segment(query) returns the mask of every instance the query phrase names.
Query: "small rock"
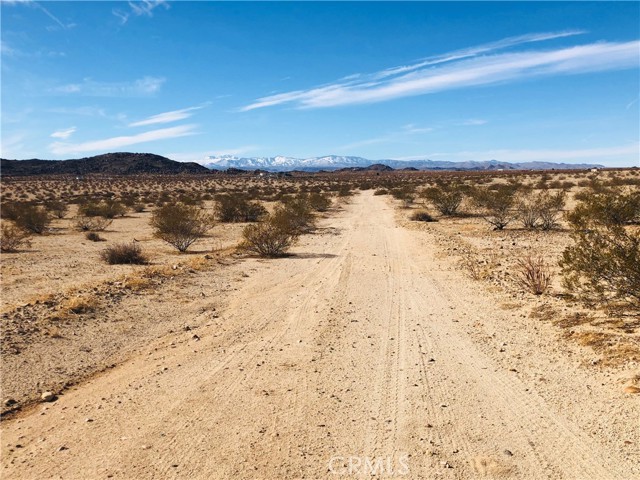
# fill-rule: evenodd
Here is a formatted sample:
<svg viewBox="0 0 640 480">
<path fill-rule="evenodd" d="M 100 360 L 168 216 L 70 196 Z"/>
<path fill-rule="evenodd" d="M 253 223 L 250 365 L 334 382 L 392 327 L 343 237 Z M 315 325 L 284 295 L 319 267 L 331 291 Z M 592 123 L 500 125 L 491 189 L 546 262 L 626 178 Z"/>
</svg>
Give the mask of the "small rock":
<svg viewBox="0 0 640 480">
<path fill-rule="evenodd" d="M 47 391 L 47 392 L 42 393 L 41 398 L 42 401 L 48 402 L 52 402 L 56 400 L 57 400 L 57 396 L 52 392 Z"/>
<path fill-rule="evenodd" d="M 506 449 L 502 452 L 507 456 L 513 456 L 513 454 L 510 450 Z"/>
<path fill-rule="evenodd" d="M 85 421 L 86 422 L 88 423 L 93 422 L 93 419 L 91 418 L 86 418 Z"/>
<path fill-rule="evenodd" d="M 5 404 L 3 405 L 8 407 L 16 404 L 17 402 L 15 399 L 11 398 L 7 398 L 3 403 Z"/>
<path fill-rule="evenodd" d="M 199 336 L 194 334 L 192 338 L 193 340 L 198 341 L 200 340 L 200 337 Z"/>
<path fill-rule="evenodd" d="M 63 445 L 59 447 L 58 450 L 59 452 L 63 451 L 68 450 L 68 447 L 67 447 Z"/>
</svg>

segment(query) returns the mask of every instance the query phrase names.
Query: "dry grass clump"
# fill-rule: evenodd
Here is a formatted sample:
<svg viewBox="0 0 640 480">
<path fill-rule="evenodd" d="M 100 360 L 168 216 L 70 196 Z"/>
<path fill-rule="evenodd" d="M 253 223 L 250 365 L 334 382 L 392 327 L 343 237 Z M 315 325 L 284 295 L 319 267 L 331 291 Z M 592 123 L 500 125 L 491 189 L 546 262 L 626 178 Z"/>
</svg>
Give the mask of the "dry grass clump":
<svg viewBox="0 0 640 480">
<path fill-rule="evenodd" d="M 92 231 L 88 231 L 85 235 L 85 238 L 90 241 L 97 242 L 105 241 L 105 239 L 100 236 L 97 232 Z"/>
<path fill-rule="evenodd" d="M 540 295 L 547 291 L 551 282 L 551 274 L 548 266 L 542 257 L 527 256 L 523 258 L 518 259 L 516 263 L 516 282 L 520 287 L 533 294 Z"/>
<path fill-rule="evenodd" d="M 428 212 L 424 210 L 420 210 L 411 214 L 410 218 L 412 221 L 431 222 L 436 222 L 437 220 Z"/>
<path fill-rule="evenodd" d="M 12 223 L 3 222 L 0 237 L 0 251 L 5 252 L 16 252 L 22 249 L 30 247 L 31 243 L 30 236 L 31 238 L 31 233 Z"/>
<path fill-rule="evenodd" d="M 80 215 L 75 217 L 75 226 L 78 230 L 88 232 L 97 232 L 106 230 L 107 227 L 110 226 L 113 221 L 112 219 L 101 217 L 96 217 L 84 216 Z"/>
<path fill-rule="evenodd" d="M 137 243 L 134 242 L 130 243 L 118 243 L 110 246 L 103 250 L 100 254 L 101 259 L 107 263 L 112 265 L 117 264 L 133 264 L 140 265 L 148 263 L 148 258 L 143 252 L 141 247 Z"/>
<path fill-rule="evenodd" d="M 460 263 L 462 267 L 473 280 L 486 280 L 491 276 L 495 269 L 497 261 L 496 256 L 491 256 L 488 258 L 480 258 L 472 253 L 468 253 L 463 255 Z"/>
<path fill-rule="evenodd" d="M 93 295 L 86 295 L 82 296 L 73 296 L 61 304 L 60 310 L 63 315 L 72 314 L 84 314 L 93 312 L 99 305 L 99 301 L 97 297 Z"/>
</svg>

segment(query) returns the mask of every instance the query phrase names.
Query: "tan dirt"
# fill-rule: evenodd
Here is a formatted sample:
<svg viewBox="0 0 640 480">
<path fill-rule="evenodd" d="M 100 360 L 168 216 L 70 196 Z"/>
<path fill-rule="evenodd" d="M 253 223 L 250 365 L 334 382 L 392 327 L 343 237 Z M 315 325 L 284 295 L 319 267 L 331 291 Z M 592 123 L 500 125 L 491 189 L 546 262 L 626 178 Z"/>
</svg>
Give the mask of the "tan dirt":
<svg viewBox="0 0 640 480">
<path fill-rule="evenodd" d="M 433 236 L 427 231 L 412 231 L 398 225 L 391 202 L 366 191 L 321 225 L 323 234 L 304 237 L 292 257 L 267 261 L 250 259 L 237 269 L 251 273 L 235 290 L 228 290 L 216 322 L 203 322 L 195 331 L 171 333 L 152 342 L 126 362 L 65 393 L 55 403 L 47 403 L 3 423 L 2 458 L 4 478 L 320 478 L 371 477 L 370 465 L 378 469 L 377 476 L 400 478 L 539 478 L 593 479 L 636 478 L 640 475 L 637 395 L 626 394 L 611 370 L 585 366 L 586 350 L 565 350 L 552 326 L 525 318 L 519 310 L 499 307 L 504 298 L 469 280 L 437 254 Z M 219 291 L 214 276 L 206 272 L 193 275 L 199 289 Z M 187 325 L 197 319 L 185 318 L 194 310 L 176 302 L 172 313 Z M 187 288 L 172 295 L 199 302 L 196 292 Z M 140 312 L 154 305 L 139 305 Z"/>
</svg>

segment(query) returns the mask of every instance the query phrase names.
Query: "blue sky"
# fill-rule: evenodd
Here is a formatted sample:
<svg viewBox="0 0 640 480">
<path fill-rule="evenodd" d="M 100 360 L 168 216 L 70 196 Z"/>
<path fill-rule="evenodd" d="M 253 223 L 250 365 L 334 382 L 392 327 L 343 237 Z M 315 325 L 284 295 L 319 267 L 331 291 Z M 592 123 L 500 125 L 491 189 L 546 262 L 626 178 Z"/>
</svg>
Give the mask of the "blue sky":
<svg viewBox="0 0 640 480">
<path fill-rule="evenodd" d="M 154 152 L 180 161 L 202 161 L 206 155 L 311 157 L 331 154 L 403 159 L 588 162 L 616 166 L 640 164 L 640 2 L 357 2 L 353 3 L 269 2 L 90 2 L 2 1 L 1 157 L 6 158 L 77 158 L 113 151 Z"/>
</svg>

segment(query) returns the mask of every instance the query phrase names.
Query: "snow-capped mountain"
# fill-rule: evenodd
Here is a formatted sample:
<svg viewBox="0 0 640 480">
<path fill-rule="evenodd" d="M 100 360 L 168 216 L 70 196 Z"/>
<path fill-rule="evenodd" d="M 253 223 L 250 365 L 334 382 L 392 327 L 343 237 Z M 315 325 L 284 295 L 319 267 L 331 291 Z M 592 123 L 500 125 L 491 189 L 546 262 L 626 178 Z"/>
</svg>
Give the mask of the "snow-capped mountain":
<svg viewBox="0 0 640 480">
<path fill-rule="evenodd" d="M 328 156 L 307 158 L 303 159 L 283 156 L 267 157 L 239 157 L 231 155 L 223 155 L 221 156 L 210 156 L 205 158 L 204 166 L 213 169 L 225 169 L 229 168 L 250 169 L 259 169 L 275 171 L 298 170 L 336 169 L 350 167 L 365 167 L 371 164 L 371 161 L 360 157 L 338 156 Z"/>
<path fill-rule="evenodd" d="M 334 155 L 306 158 L 298 158 L 282 156 L 268 157 L 239 157 L 231 155 L 207 156 L 202 163 L 208 168 L 218 170 L 233 168 L 248 170 L 284 171 L 299 170 L 309 171 L 326 170 L 334 170 L 346 168 L 365 168 L 375 164 L 383 164 L 395 169 L 412 168 L 423 170 L 508 170 L 523 169 L 527 170 L 548 169 L 581 169 L 598 167 L 602 165 L 580 164 L 572 164 L 545 162 L 536 162 L 514 163 L 493 160 L 483 161 L 468 161 L 460 162 L 424 160 L 403 161 L 390 159 L 382 160 L 370 160 L 365 158 L 353 156 L 338 156 Z"/>
</svg>

